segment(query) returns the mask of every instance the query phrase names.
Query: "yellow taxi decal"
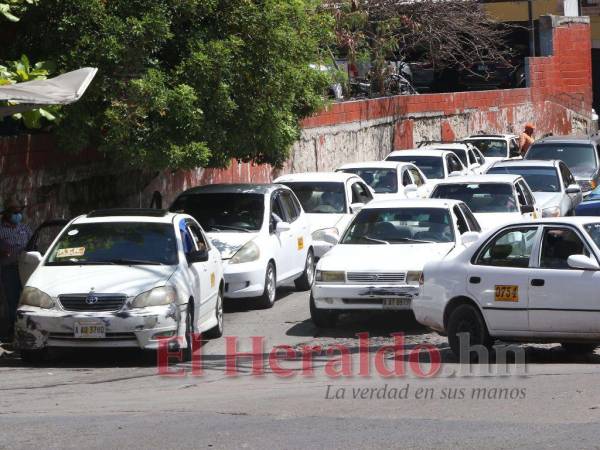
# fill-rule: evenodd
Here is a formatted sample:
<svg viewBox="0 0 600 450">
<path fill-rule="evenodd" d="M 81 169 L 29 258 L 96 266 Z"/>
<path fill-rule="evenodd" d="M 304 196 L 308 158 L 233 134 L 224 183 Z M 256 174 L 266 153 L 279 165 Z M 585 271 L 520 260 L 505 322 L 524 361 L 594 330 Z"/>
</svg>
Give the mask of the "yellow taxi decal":
<svg viewBox="0 0 600 450">
<path fill-rule="evenodd" d="M 304 247 L 304 242 L 303 237 L 298 237 L 297 240 L 297 246 L 298 250 L 302 250 Z"/>
<path fill-rule="evenodd" d="M 211 273 L 210 278 L 210 280 L 211 288 L 215 286 L 216 280 L 216 278 L 215 273 Z"/>
<path fill-rule="evenodd" d="M 495 301 L 514 302 L 518 302 L 519 300 L 518 289 L 518 285 L 495 285 Z"/>
</svg>

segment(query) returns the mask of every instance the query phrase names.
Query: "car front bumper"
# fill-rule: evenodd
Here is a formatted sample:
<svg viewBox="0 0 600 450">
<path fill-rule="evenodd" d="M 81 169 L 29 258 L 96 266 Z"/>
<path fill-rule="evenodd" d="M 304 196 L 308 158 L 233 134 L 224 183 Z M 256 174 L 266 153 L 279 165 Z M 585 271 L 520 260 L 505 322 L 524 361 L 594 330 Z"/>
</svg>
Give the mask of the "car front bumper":
<svg viewBox="0 0 600 450">
<path fill-rule="evenodd" d="M 186 305 L 172 304 L 168 305 L 131 309 L 126 309 L 116 312 L 107 312 L 97 311 L 91 312 L 69 311 L 54 309 L 45 309 L 28 306 L 21 306 L 18 310 L 15 325 L 15 346 L 20 349 L 35 350 L 50 347 L 124 347 L 146 349 L 158 349 L 159 343 L 159 337 L 165 337 L 181 335 L 185 334 L 185 324 L 180 320 L 186 309 Z M 105 328 L 106 336 L 102 338 L 76 338 L 74 334 L 75 322 L 102 322 Z"/>
<path fill-rule="evenodd" d="M 264 291 L 265 280 L 267 263 L 260 260 L 246 263 L 234 264 L 230 264 L 229 260 L 223 260 L 224 269 L 225 291 L 225 297 L 230 298 L 247 298 L 256 297 L 262 295 Z"/>
<path fill-rule="evenodd" d="M 351 310 L 407 310 L 411 309 L 412 300 L 418 296 L 419 288 L 414 285 L 383 285 L 316 283 L 312 290 L 315 306 L 320 309 Z M 404 305 L 396 307 L 387 305 L 384 305 L 384 299 L 410 300 Z"/>
</svg>

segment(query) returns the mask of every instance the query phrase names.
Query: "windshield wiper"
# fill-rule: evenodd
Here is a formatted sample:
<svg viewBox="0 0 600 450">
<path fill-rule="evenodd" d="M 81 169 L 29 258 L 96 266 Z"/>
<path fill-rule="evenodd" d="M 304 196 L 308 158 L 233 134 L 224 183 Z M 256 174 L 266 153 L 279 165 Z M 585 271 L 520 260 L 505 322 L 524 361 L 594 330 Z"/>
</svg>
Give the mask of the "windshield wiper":
<svg viewBox="0 0 600 450">
<path fill-rule="evenodd" d="M 363 239 L 381 244 L 389 245 L 390 243 L 384 240 L 381 240 L 377 239 L 367 236 L 362 236 Z"/>
<path fill-rule="evenodd" d="M 395 241 L 406 242 L 429 243 L 438 243 L 435 241 L 423 240 L 408 238 L 397 238 L 393 240 Z"/>
<path fill-rule="evenodd" d="M 104 263 L 122 265 L 165 265 L 162 263 L 157 261 L 137 259 L 120 258 L 111 259 L 106 261 L 100 261 L 97 263 Z"/>
<path fill-rule="evenodd" d="M 218 224 L 216 225 L 208 225 L 210 228 L 218 231 L 225 230 L 229 230 L 240 231 L 250 233 L 251 231 L 245 228 L 241 227 L 231 226 Z"/>
</svg>

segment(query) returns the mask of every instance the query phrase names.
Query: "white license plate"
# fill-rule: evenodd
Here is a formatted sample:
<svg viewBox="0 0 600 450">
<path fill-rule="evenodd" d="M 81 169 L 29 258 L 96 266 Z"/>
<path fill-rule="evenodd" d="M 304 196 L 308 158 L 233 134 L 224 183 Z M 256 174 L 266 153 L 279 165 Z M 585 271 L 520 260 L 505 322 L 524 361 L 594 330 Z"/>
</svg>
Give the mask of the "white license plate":
<svg viewBox="0 0 600 450">
<path fill-rule="evenodd" d="M 83 338 L 96 339 L 105 338 L 106 334 L 105 325 L 103 322 L 93 321 L 95 322 L 90 321 L 88 322 L 74 322 L 74 338 Z"/>
<path fill-rule="evenodd" d="M 411 298 L 384 298 L 382 301 L 382 305 L 383 309 L 387 310 L 391 310 L 406 309 L 410 308 L 411 302 Z"/>
</svg>

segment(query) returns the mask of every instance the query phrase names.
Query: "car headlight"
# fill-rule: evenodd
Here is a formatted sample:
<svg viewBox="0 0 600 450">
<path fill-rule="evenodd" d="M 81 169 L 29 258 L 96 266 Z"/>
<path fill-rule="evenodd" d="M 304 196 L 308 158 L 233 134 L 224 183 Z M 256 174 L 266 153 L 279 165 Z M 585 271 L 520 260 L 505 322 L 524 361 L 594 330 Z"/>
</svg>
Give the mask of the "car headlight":
<svg viewBox="0 0 600 450">
<path fill-rule="evenodd" d="M 328 271 L 316 270 L 316 282 L 345 282 L 345 271 Z"/>
<path fill-rule="evenodd" d="M 254 241 L 250 241 L 240 248 L 233 256 L 230 260 L 230 264 L 234 264 L 250 262 L 258 260 L 260 256 L 260 250 L 258 246 Z"/>
<path fill-rule="evenodd" d="M 593 180 L 579 180 L 578 183 L 580 186 L 582 191 L 586 192 L 594 189 L 598 186 L 596 181 L 592 179 Z"/>
<path fill-rule="evenodd" d="M 25 287 L 22 292 L 19 302 L 19 306 L 32 306 L 41 308 L 48 309 L 54 308 L 55 304 L 51 297 L 44 292 L 38 289 L 31 287 Z"/>
<path fill-rule="evenodd" d="M 554 207 L 550 207 L 542 209 L 542 217 L 558 217 L 561 215 L 560 212 L 560 208 L 555 206 Z"/>
<path fill-rule="evenodd" d="M 418 285 L 422 276 L 422 271 L 408 271 L 407 274 L 406 279 L 406 283 L 409 284 L 414 285 Z"/>
<path fill-rule="evenodd" d="M 315 241 L 324 241 L 329 243 L 336 244 L 339 240 L 339 230 L 333 226 L 332 228 L 328 228 L 317 230 L 312 233 L 312 239 Z"/>
<path fill-rule="evenodd" d="M 177 298 L 177 293 L 174 287 L 170 286 L 164 286 L 155 288 L 140 294 L 136 297 L 131 304 L 131 308 L 140 308 L 170 304 L 175 302 Z"/>
</svg>

